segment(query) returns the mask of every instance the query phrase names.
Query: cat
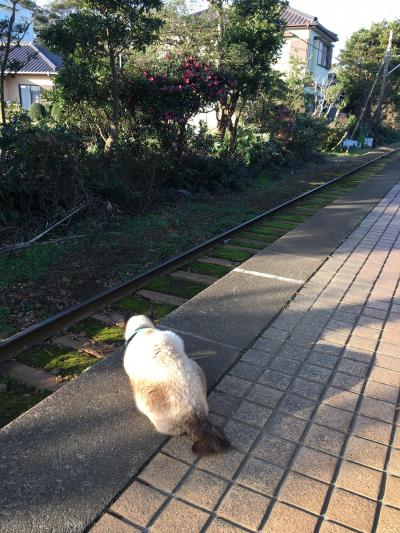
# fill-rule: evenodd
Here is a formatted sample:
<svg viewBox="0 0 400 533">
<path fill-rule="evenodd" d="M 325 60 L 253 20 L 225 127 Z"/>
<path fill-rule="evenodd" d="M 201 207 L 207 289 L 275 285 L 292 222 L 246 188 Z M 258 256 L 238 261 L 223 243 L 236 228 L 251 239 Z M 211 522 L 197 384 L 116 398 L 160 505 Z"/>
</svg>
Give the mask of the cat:
<svg viewBox="0 0 400 533">
<path fill-rule="evenodd" d="M 186 355 L 182 339 L 175 332 L 157 329 L 148 317 L 141 315 L 132 317 L 126 322 L 125 336 L 126 346 L 123 364 L 132 386 L 136 405 L 139 411 L 148 417 L 158 432 L 170 435 L 188 435 L 192 441 L 192 451 L 200 456 L 223 452 L 229 448 L 230 444 L 222 429 L 211 426 L 208 416 L 207 389 L 206 377 L 200 366 Z"/>
</svg>

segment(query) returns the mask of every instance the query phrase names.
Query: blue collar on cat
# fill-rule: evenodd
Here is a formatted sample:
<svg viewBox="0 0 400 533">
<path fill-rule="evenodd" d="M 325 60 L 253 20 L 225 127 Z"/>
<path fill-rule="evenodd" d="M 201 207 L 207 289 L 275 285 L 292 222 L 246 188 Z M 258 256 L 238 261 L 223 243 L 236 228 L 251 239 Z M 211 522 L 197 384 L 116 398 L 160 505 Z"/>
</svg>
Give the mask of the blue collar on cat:
<svg viewBox="0 0 400 533">
<path fill-rule="evenodd" d="M 148 326 L 144 326 L 137 328 L 128 339 L 125 340 L 125 347 L 129 346 L 128 345 L 133 339 L 139 331 L 146 329 L 152 329 Z"/>
</svg>

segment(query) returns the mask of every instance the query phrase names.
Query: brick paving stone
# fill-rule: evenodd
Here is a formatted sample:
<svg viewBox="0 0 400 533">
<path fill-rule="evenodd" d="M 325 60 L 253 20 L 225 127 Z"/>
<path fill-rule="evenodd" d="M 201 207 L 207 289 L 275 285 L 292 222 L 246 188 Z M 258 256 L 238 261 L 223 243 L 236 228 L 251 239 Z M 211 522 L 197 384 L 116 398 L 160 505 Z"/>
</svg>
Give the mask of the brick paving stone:
<svg viewBox="0 0 400 533">
<path fill-rule="evenodd" d="M 329 342 L 325 340 L 321 339 L 316 342 L 315 347 L 317 350 L 328 354 L 333 355 L 339 356 L 343 350 L 343 346 Z"/>
<path fill-rule="evenodd" d="M 140 529 L 130 524 L 125 523 L 118 518 L 106 512 L 100 519 L 90 530 L 91 532 L 96 533 L 131 533 L 134 531 L 141 531 Z"/>
<path fill-rule="evenodd" d="M 198 468 L 217 475 L 226 479 L 232 479 L 239 468 L 245 457 L 244 453 L 231 449 L 229 451 L 223 454 L 209 456 L 201 458 L 198 464 Z"/>
<path fill-rule="evenodd" d="M 347 490 L 367 497 L 374 500 L 378 500 L 382 478 L 382 473 L 376 470 L 348 461 L 342 461 L 336 482 L 337 486 Z"/>
<path fill-rule="evenodd" d="M 285 391 L 289 386 L 291 382 L 292 378 L 289 376 L 273 370 L 267 369 L 258 381 L 262 384 L 272 387 L 281 391 Z"/>
<path fill-rule="evenodd" d="M 399 391 L 397 387 L 376 382 L 376 381 L 369 380 L 366 385 L 364 393 L 367 396 L 388 402 L 396 404 L 398 399 Z"/>
<path fill-rule="evenodd" d="M 289 463 L 297 446 L 294 443 L 266 433 L 264 433 L 260 438 L 252 452 L 254 456 L 277 466 L 286 467 Z"/>
<path fill-rule="evenodd" d="M 331 383 L 333 387 L 341 388 L 350 392 L 357 393 L 361 392 L 364 381 L 362 378 L 355 376 L 350 375 L 345 373 L 337 372 L 334 377 Z"/>
<path fill-rule="evenodd" d="M 386 480 L 385 490 L 383 500 L 384 503 L 393 507 L 400 509 L 400 477 L 396 477 L 391 475 L 389 475 Z"/>
<path fill-rule="evenodd" d="M 124 492 L 111 507 L 111 511 L 115 512 L 140 526 L 145 527 L 164 502 L 166 501 L 166 496 L 155 490 L 135 480 Z"/>
<path fill-rule="evenodd" d="M 259 430 L 251 427 L 239 421 L 231 420 L 224 428 L 226 434 L 232 445 L 237 449 L 244 452 L 248 452 L 256 438 L 257 438 L 259 434 Z"/>
<path fill-rule="evenodd" d="M 177 436 L 169 439 L 167 443 L 163 446 L 162 451 L 167 454 L 182 461 L 192 464 L 196 460 L 196 455 L 191 451 L 192 442 L 188 436 Z"/>
<path fill-rule="evenodd" d="M 248 528 L 254 529 L 258 528 L 270 502 L 270 498 L 261 495 L 253 492 L 245 488 L 237 486 L 232 486 L 221 503 L 217 511 L 218 515 L 231 521 Z M 189 528 L 185 531 L 191 531 Z"/>
<path fill-rule="evenodd" d="M 356 348 L 360 348 L 365 350 L 374 351 L 376 347 L 378 341 L 367 338 L 352 335 L 349 340 L 347 345 Z"/>
<path fill-rule="evenodd" d="M 373 328 L 379 331 L 383 328 L 384 321 L 385 320 L 374 317 L 362 316 L 364 315 L 360 316 L 358 324 L 369 328 Z"/>
<path fill-rule="evenodd" d="M 393 344 L 386 342 L 380 342 L 378 347 L 377 350 L 378 353 L 395 357 L 400 357 L 400 348 L 398 344 Z"/>
<path fill-rule="evenodd" d="M 295 378 L 290 388 L 290 392 L 295 393 L 301 396 L 303 396 L 312 400 L 318 400 L 323 392 L 324 386 L 323 384 L 313 382 L 300 378 Z"/>
<path fill-rule="evenodd" d="M 386 318 L 387 312 L 388 311 L 384 311 L 368 307 L 367 307 L 362 311 L 362 316 L 366 316 L 367 317 L 380 319 L 384 320 Z"/>
<path fill-rule="evenodd" d="M 286 394 L 280 404 L 279 408 L 283 411 L 287 412 L 293 416 L 306 419 L 310 418 L 316 406 L 315 402 L 306 398 L 299 396 L 295 394 Z"/>
<path fill-rule="evenodd" d="M 244 401 L 239 407 L 235 414 L 234 413 L 234 418 L 238 420 L 246 423 L 252 425 L 262 428 L 272 414 L 272 410 L 264 406 L 253 403 L 252 402 Z"/>
<path fill-rule="evenodd" d="M 344 359 L 338 364 L 337 371 L 346 373 L 363 378 L 368 374 L 369 365 L 359 362 L 348 359 Z"/>
<path fill-rule="evenodd" d="M 222 495 L 228 486 L 227 482 L 208 473 L 198 470 L 194 470 L 184 482 L 178 491 L 177 496 L 182 499 L 199 506 L 210 511 L 214 509 Z"/>
<path fill-rule="evenodd" d="M 217 517 L 212 522 L 207 529 L 207 533 L 235 533 L 244 532 L 249 531 L 237 525 L 232 524 L 222 519 Z"/>
<path fill-rule="evenodd" d="M 297 455 L 292 467 L 293 470 L 323 482 L 330 483 L 333 477 L 335 469 L 338 459 L 325 453 L 305 447 L 303 447 Z"/>
<path fill-rule="evenodd" d="M 155 533 L 165 533 L 167 530 L 176 533 L 186 533 L 189 531 L 192 533 L 199 533 L 202 529 L 209 517 L 208 513 L 195 508 L 183 502 L 176 500 L 172 500 L 163 511 L 151 527 L 151 531 Z"/>
<path fill-rule="evenodd" d="M 290 343 L 296 345 L 296 346 L 307 347 L 312 348 L 315 342 L 315 338 L 312 337 L 307 335 L 301 334 L 292 333 L 289 339 Z"/>
<path fill-rule="evenodd" d="M 360 413 L 369 417 L 384 421 L 392 424 L 395 412 L 395 407 L 393 404 L 372 398 L 364 397 L 361 404 L 360 409 Z"/>
<path fill-rule="evenodd" d="M 333 387 L 329 387 L 322 402 L 329 405 L 352 412 L 354 411 L 359 400 L 359 395 L 348 391 L 343 390 Z"/>
<path fill-rule="evenodd" d="M 225 417 L 229 417 L 235 412 L 240 402 L 239 398 L 220 392 L 214 391 L 208 396 L 208 403 L 210 411 Z"/>
<path fill-rule="evenodd" d="M 268 427 L 267 431 L 272 434 L 277 436 L 288 440 L 297 441 L 301 438 L 307 423 L 305 420 L 303 420 L 286 415 L 288 414 L 277 412 L 268 423 Z"/>
<path fill-rule="evenodd" d="M 320 533 L 345 533 L 352 532 L 355 530 L 351 529 L 350 529 L 345 526 L 326 520 L 325 519 L 320 528 Z"/>
<path fill-rule="evenodd" d="M 398 533 L 399 529 L 400 519 L 400 511 L 391 507 L 386 506 L 382 506 L 380 514 L 379 521 L 377 528 L 377 533 Z"/>
<path fill-rule="evenodd" d="M 374 352 L 366 351 L 368 350 L 357 349 L 359 348 L 346 347 L 343 353 L 344 358 L 356 361 L 367 364 L 370 364 L 374 355 Z"/>
<path fill-rule="evenodd" d="M 263 372 L 262 368 L 254 365 L 245 363 L 243 362 L 239 362 L 230 370 L 230 374 L 236 377 L 241 378 L 245 380 L 251 381 L 255 381 L 259 379 Z"/>
<path fill-rule="evenodd" d="M 346 435 L 331 429 L 315 424 L 313 424 L 310 429 L 305 441 L 307 445 L 318 450 L 326 452 L 337 455 L 339 455 Z"/>
<path fill-rule="evenodd" d="M 285 469 L 265 462 L 255 458 L 250 457 L 247 462 L 241 470 L 236 481 L 240 484 L 268 496 L 273 496 L 276 488 L 282 477 Z"/>
<path fill-rule="evenodd" d="M 321 352 L 317 350 L 313 350 L 307 358 L 307 362 L 316 365 L 332 369 L 334 368 L 338 361 L 337 357 Z"/>
<path fill-rule="evenodd" d="M 366 327 L 361 325 L 357 325 L 353 332 L 353 335 L 360 337 L 362 337 L 368 339 L 376 340 L 379 338 L 380 334 L 380 330 L 374 329 L 375 328 Z"/>
<path fill-rule="evenodd" d="M 283 392 L 277 390 L 266 386 L 257 384 L 250 392 L 247 396 L 246 399 L 251 401 L 262 405 L 267 407 L 274 408 L 282 397 Z"/>
<path fill-rule="evenodd" d="M 311 532 L 315 531 L 318 519 L 317 517 L 299 509 L 292 507 L 281 502 L 276 502 L 262 530 L 267 533 L 299 533 L 300 530 L 305 533 Z"/>
<path fill-rule="evenodd" d="M 345 332 L 339 331 L 326 329 L 322 332 L 321 339 L 325 340 L 325 341 L 344 346 L 350 334 Z"/>
<path fill-rule="evenodd" d="M 277 356 L 273 359 L 270 364 L 270 368 L 273 370 L 282 372 L 287 374 L 294 375 L 296 374 L 301 365 L 301 361 L 298 361 L 284 357 Z"/>
<path fill-rule="evenodd" d="M 273 353 L 268 353 L 252 349 L 249 349 L 244 355 L 240 361 L 245 362 L 258 366 L 262 368 L 266 368 L 274 355 Z"/>
<path fill-rule="evenodd" d="M 352 527 L 360 531 L 367 532 L 369 533 L 372 529 L 376 505 L 377 504 L 368 499 L 346 491 L 342 489 L 335 489 L 329 503 L 326 514 L 327 518 L 334 520 L 347 526 Z"/>
<path fill-rule="evenodd" d="M 380 354 L 376 354 L 375 364 L 380 367 L 385 368 L 399 372 L 400 370 L 400 357 L 394 357 Z"/>
<path fill-rule="evenodd" d="M 400 387 L 400 373 L 392 370 L 379 367 L 373 367 L 370 377 L 373 381 L 377 381 L 389 385 L 391 385 L 396 387 Z"/>
<path fill-rule="evenodd" d="M 400 450 L 392 448 L 394 449 L 391 450 L 389 462 L 387 468 L 388 472 L 395 475 L 400 476 Z"/>
<path fill-rule="evenodd" d="M 140 474 L 139 478 L 154 486 L 154 487 L 171 493 L 187 471 L 189 467 L 185 464 L 163 454 L 158 453 L 151 461 Z"/>
<path fill-rule="evenodd" d="M 269 327 L 269 328 L 265 330 L 262 334 L 262 338 L 263 338 L 280 342 L 284 342 L 288 337 L 289 336 L 289 332 L 287 331 L 281 330 L 274 327 Z"/>
<path fill-rule="evenodd" d="M 397 428 L 395 432 L 394 439 L 392 445 L 392 446 L 396 448 L 400 448 L 400 430 L 398 425 Z"/>
<path fill-rule="evenodd" d="M 288 343 L 284 344 L 284 345 L 280 351 L 280 355 L 286 357 L 293 359 L 300 360 L 304 360 L 307 356 L 309 352 L 310 351 L 308 346 L 306 347 L 298 346 Z"/>
<path fill-rule="evenodd" d="M 303 367 L 299 373 L 299 377 L 320 383 L 326 383 L 330 378 L 332 373 L 331 369 L 317 366 L 306 363 Z"/>
<path fill-rule="evenodd" d="M 323 404 L 319 406 L 314 418 L 314 421 L 320 424 L 344 433 L 347 433 L 352 419 L 352 413 L 326 404 Z"/>
<path fill-rule="evenodd" d="M 321 482 L 304 476 L 295 472 L 290 472 L 282 486 L 280 492 L 280 499 L 285 502 L 292 504 L 305 510 L 316 514 L 320 514 L 328 489 L 329 485 L 325 484 Z"/>
<path fill-rule="evenodd" d="M 243 397 L 249 389 L 252 384 L 250 381 L 245 380 L 232 376 L 227 375 L 223 378 L 221 382 L 217 385 L 216 389 L 223 392 L 231 394 L 235 396 Z"/>
<path fill-rule="evenodd" d="M 357 437 L 358 436 L 351 436 L 344 452 L 344 457 L 349 460 L 374 468 L 381 470 L 383 470 L 387 453 L 387 447 L 381 444 Z"/>
<path fill-rule="evenodd" d="M 253 345 L 252 348 L 256 350 L 268 353 L 275 354 L 279 349 L 282 346 L 282 342 L 280 342 L 260 337 Z"/>
</svg>

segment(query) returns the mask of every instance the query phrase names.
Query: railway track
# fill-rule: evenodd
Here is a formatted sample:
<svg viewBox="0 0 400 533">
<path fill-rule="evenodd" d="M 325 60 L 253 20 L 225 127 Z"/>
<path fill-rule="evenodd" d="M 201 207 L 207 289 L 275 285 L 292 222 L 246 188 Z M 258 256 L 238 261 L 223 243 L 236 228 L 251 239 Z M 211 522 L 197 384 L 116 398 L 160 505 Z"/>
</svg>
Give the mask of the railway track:
<svg viewBox="0 0 400 533">
<path fill-rule="evenodd" d="M 122 317 L 127 310 L 133 314 L 145 313 L 152 309 L 157 321 L 162 318 L 194 296 L 301 223 L 385 166 L 387 159 L 400 149 L 394 149 L 318 187 L 308 191 L 229 230 L 123 283 L 59 313 L 7 339 L 0 343 L 0 391 L 8 388 L 9 393 L 26 399 L 27 408 L 43 397 L 34 390 L 45 391 L 43 395 L 53 392 L 103 358 L 109 356 L 119 349 L 123 341 Z M 24 386 L 32 387 L 24 392 Z"/>
</svg>

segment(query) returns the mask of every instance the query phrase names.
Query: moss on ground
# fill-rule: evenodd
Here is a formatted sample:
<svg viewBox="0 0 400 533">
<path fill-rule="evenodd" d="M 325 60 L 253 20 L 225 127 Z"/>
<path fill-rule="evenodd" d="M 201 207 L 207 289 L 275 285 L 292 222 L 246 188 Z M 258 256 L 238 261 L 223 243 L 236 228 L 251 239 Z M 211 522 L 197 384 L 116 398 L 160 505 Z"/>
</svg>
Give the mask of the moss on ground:
<svg viewBox="0 0 400 533">
<path fill-rule="evenodd" d="M 93 318 L 89 318 L 74 326 L 72 330 L 77 333 L 81 334 L 97 342 L 100 342 L 108 344 L 118 343 L 122 343 L 124 339 L 124 333 L 122 328 L 115 326 L 106 326 L 101 322 Z"/>
<path fill-rule="evenodd" d="M 279 229 L 290 230 L 297 226 L 297 224 L 296 223 L 292 223 L 288 221 L 274 219 L 270 221 L 265 223 L 265 226 L 268 227 Z"/>
<path fill-rule="evenodd" d="M 277 219 L 275 220 L 282 220 L 286 221 L 286 220 L 295 222 L 300 223 L 308 219 L 309 217 L 308 215 L 292 214 L 287 213 L 283 213 L 275 218 Z"/>
<path fill-rule="evenodd" d="M 0 384 L 5 384 L 7 387 L 6 391 L 0 392 L 0 428 L 4 426 L 41 401 L 51 393 L 37 391 L 31 387 L 19 383 L 7 377 L 0 375 Z"/>
<path fill-rule="evenodd" d="M 253 254 L 249 252 L 242 250 L 231 248 L 227 246 L 220 246 L 209 252 L 207 255 L 211 257 L 219 258 L 239 262 L 243 262 L 249 259 Z"/>
<path fill-rule="evenodd" d="M 261 250 L 265 248 L 268 244 L 258 243 L 257 242 L 253 240 L 237 239 L 232 239 L 229 243 L 230 245 L 247 248 L 251 248 L 257 250 Z"/>
<path fill-rule="evenodd" d="M 50 372 L 57 370 L 56 374 L 65 377 L 73 378 L 82 373 L 84 370 L 98 362 L 96 358 L 79 352 L 51 345 L 44 345 L 35 349 L 25 351 L 17 356 L 17 360 L 22 363 L 35 368 L 39 368 L 45 371 Z"/>
<path fill-rule="evenodd" d="M 166 316 L 176 309 L 176 306 L 169 304 L 154 303 L 144 298 L 133 296 L 127 297 L 114 305 L 117 309 L 129 312 L 138 315 L 142 314 L 149 315 L 153 312 L 154 318 L 156 321 Z"/>
<path fill-rule="evenodd" d="M 191 281 L 165 276 L 160 276 L 145 286 L 145 289 L 189 299 L 193 297 L 200 292 L 205 289 L 205 285 Z"/>
<path fill-rule="evenodd" d="M 206 263 L 194 262 L 183 266 L 181 269 L 189 272 L 206 275 L 213 276 L 219 278 L 223 277 L 230 272 L 232 268 L 219 265 L 212 264 Z"/>
<path fill-rule="evenodd" d="M 275 241 L 276 240 L 273 236 L 265 235 L 267 234 L 253 233 L 255 232 L 248 230 L 250 231 L 243 232 L 239 234 L 238 233 L 238 237 L 248 240 L 252 240 L 257 241 L 264 244 L 268 244 Z"/>
<path fill-rule="evenodd" d="M 285 230 L 280 229 L 276 228 L 271 228 L 266 225 L 262 224 L 260 224 L 251 229 L 255 233 L 259 233 L 267 236 L 271 236 L 277 238 L 287 233 L 287 231 Z"/>
</svg>

